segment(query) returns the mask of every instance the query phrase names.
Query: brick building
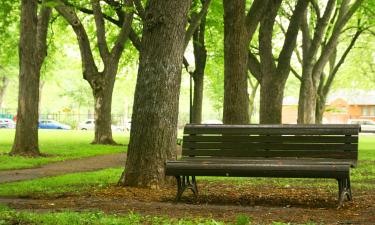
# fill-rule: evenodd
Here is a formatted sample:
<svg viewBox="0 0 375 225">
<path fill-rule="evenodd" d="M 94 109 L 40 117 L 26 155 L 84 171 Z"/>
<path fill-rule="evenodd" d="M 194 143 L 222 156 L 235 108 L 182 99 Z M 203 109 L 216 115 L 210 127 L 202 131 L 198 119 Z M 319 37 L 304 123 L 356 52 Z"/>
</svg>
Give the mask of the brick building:
<svg viewBox="0 0 375 225">
<path fill-rule="evenodd" d="M 365 94 L 353 94 L 355 95 L 340 97 L 332 97 L 326 106 L 326 110 L 324 114 L 323 123 L 346 123 L 350 119 L 370 119 L 375 121 L 375 95 Z M 297 119 L 298 105 L 298 99 L 291 97 L 285 97 L 283 103 L 283 112 L 282 119 L 283 123 L 290 124 L 296 123 Z"/>
</svg>

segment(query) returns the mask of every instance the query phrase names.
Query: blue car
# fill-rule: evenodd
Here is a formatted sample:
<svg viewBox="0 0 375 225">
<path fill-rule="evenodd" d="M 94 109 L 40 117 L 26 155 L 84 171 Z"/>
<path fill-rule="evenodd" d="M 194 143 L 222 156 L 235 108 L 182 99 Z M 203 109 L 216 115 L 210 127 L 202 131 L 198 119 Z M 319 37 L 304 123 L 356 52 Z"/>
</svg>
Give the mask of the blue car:
<svg viewBox="0 0 375 225">
<path fill-rule="evenodd" d="M 68 125 L 64 124 L 58 122 L 54 120 L 39 120 L 38 128 L 41 129 L 56 129 L 69 130 L 72 128 Z"/>
</svg>

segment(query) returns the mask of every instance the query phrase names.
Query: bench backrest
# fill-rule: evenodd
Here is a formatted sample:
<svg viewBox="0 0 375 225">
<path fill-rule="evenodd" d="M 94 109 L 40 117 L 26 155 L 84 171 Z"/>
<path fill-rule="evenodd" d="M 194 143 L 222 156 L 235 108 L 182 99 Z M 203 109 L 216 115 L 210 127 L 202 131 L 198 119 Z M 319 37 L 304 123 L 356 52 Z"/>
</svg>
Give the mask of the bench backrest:
<svg viewBox="0 0 375 225">
<path fill-rule="evenodd" d="M 182 150 L 182 156 L 211 157 L 253 157 L 278 158 L 282 157 L 343 159 L 356 162 L 358 157 L 358 134 L 360 130 L 360 126 L 356 125 L 185 125 Z"/>
</svg>

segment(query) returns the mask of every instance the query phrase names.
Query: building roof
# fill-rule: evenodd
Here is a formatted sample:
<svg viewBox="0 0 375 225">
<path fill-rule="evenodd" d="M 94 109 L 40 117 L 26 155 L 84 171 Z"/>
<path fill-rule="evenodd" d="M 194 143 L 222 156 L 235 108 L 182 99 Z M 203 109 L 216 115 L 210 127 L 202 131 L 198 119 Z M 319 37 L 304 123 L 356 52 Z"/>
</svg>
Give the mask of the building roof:
<svg viewBox="0 0 375 225">
<path fill-rule="evenodd" d="M 339 98 L 341 98 L 346 101 L 349 105 L 375 105 L 375 91 L 369 91 L 357 90 L 345 91 L 341 90 L 336 92 L 331 95 L 330 95 L 329 99 L 327 103 L 330 104 L 334 101 Z"/>
</svg>

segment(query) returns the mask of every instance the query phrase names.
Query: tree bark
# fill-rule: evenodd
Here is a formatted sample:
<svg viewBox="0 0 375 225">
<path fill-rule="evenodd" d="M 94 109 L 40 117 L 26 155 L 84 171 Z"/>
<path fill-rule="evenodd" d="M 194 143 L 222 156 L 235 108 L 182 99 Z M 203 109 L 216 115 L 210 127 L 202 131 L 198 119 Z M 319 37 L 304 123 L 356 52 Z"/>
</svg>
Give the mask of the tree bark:
<svg viewBox="0 0 375 225">
<path fill-rule="evenodd" d="M 301 83 L 299 96 L 298 111 L 298 118 L 297 120 L 298 124 L 311 124 L 315 123 L 315 112 L 317 96 L 317 89 L 315 81 L 313 80 L 311 76 L 308 76 L 303 78 Z"/>
<path fill-rule="evenodd" d="M 284 43 L 277 59 L 277 66 L 272 50 L 273 28 L 278 10 L 281 4 L 281 1 L 271 1 L 263 18 L 260 24 L 259 33 L 259 51 L 260 61 L 259 63 L 254 55 L 250 54 L 249 60 L 249 64 L 251 71 L 255 72 L 257 78 L 260 83 L 260 123 L 265 124 L 280 124 L 282 121 L 282 104 L 285 84 L 289 74 L 291 57 L 296 44 L 296 40 L 301 21 L 308 4 L 308 1 L 298 1 L 291 17 L 289 25 L 285 35 Z"/>
<path fill-rule="evenodd" d="M 192 115 L 192 123 L 196 124 L 200 124 L 202 121 L 202 117 L 203 99 L 204 79 L 204 71 L 200 73 L 196 72 L 196 74 L 195 72 L 193 77 L 194 83 L 193 102 Z"/>
<path fill-rule="evenodd" d="M 99 75 L 97 75 L 95 80 L 96 86 L 92 88 L 94 98 L 95 120 L 95 136 L 92 144 L 104 144 L 113 145 L 117 143 L 113 140 L 111 127 L 112 121 L 111 115 L 112 97 L 116 73 L 103 75 L 103 73 L 99 73 Z M 106 80 L 105 77 L 111 77 L 111 79 Z"/>
<path fill-rule="evenodd" d="M 284 89 L 286 80 L 273 76 L 263 76 L 260 86 L 260 124 L 279 124 L 283 121 L 281 119 L 282 117 L 282 105 L 284 93 Z"/>
<path fill-rule="evenodd" d="M 249 98 L 249 121 L 251 122 L 252 115 L 254 114 L 255 106 L 254 106 L 256 94 L 259 86 L 259 83 L 256 79 L 255 84 L 253 83 L 250 76 L 248 76 L 248 80 L 251 87 L 251 92 Z"/>
<path fill-rule="evenodd" d="M 5 94 L 7 86 L 8 86 L 9 80 L 6 76 L 2 76 L 0 79 L 0 109 L 2 108 Z"/>
<path fill-rule="evenodd" d="M 145 10 L 145 18 L 142 39 L 142 48 L 140 54 L 140 61 L 134 101 L 130 139 L 125 170 L 119 182 L 121 184 L 129 186 L 135 186 L 153 188 L 157 188 L 165 183 L 165 160 L 175 158 L 177 129 L 178 109 L 182 64 L 183 60 L 185 27 L 187 22 L 187 15 L 191 2 L 190 0 L 184 1 L 174 0 L 164 1 L 150 0 Z"/>
<path fill-rule="evenodd" d="M 10 155 L 35 156 L 39 156 L 40 155 L 38 143 L 38 109 L 39 93 L 40 71 L 41 67 L 47 52 L 46 40 L 48 29 L 48 23 L 52 9 L 43 7 L 42 8 L 38 17 L 37 11 L 38 7 L 38 1 L 34 0 L 22 0 L 21 5 L 21 22 L 19 50 L 20 65 L 18 106 L 17 117 L 16 131 L 14 143 Z"/>
<path fill-rule="evenodd" d="M 249 124 L 249 100 L 247 84 L 247 47 L 248 43 L 247 36 L 247 31 L 245 25 L 246 18 L 245 15 L 245 10 L 246 4 L 245 0 L 223 0 L 224 12 L 224 93 L 223 120 L 224 124 Z"/>
</svg>

